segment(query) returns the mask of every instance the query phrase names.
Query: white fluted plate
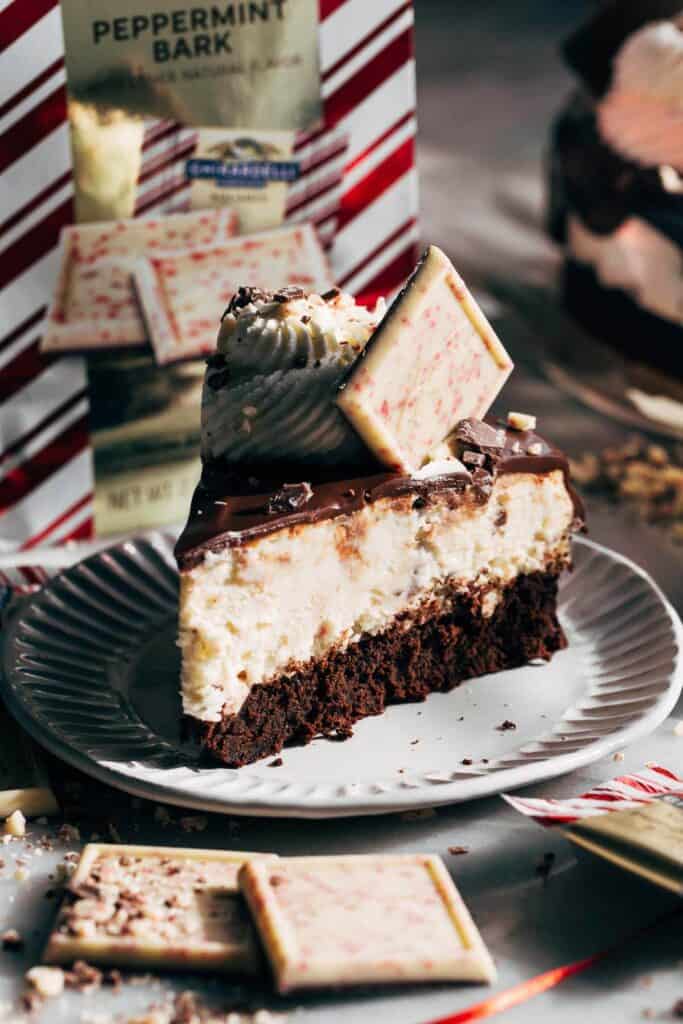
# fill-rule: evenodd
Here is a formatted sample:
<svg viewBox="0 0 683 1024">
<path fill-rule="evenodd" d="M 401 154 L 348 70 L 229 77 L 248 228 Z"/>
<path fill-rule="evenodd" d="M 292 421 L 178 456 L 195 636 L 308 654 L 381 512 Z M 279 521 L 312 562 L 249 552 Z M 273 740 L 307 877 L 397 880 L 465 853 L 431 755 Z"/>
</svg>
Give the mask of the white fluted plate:
<svg viewBox="0 0 683 1024">
<path fill-rule="evenodd" d="M 383 715 L 358 722 L 353 737 L 343 743 L 320 739 L 308 746 L 284 750 L 282 765 L 272 765 L 273 757 L 239 769 L 199 766 L 194 751 L 179 742 L 179 653 L 175 644 L 177 577 L 170 536 L 155 535 L 118 544 L 63 572 L 8 617 L 3 656 L 3 692 L 10 709 L 30 734 L 53 753 L 99 779 L 137 795 L 202 810 L 270 816 L 323 817 L 382 813 L 459 802 L 556 776 L 589 763 L 651 732 L 673 709 L 683 682 L 681 655 L 683 628 L 676 614 L 651 579 L 630 561 L 582 537 L 574 542 L 575 571 L 562 580 L 560 614 L 570 642 L 549 664 L 534 665 L 473 680 L 448 694 L 433 694 L 423 703 L 390 707 Z M 506 720 L 516 728 L 499 729 Z"/>
</svg>

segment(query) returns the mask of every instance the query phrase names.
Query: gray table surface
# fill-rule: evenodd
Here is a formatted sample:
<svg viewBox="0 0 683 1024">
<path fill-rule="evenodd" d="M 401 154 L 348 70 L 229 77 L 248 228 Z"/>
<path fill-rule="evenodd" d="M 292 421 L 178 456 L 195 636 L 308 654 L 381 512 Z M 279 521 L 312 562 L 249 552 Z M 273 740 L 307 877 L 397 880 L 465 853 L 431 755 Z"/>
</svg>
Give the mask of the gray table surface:
<svg viewBox="0 0 683 1024">
<path fill-rule="evenodd" d="M 573 0 L 555 6 L 538 0 L 518 4 L 490 0 L 419 1 L 417 18 L 421 129 L 419 150 L 424 238 L 439 243 L 475 278 L 492 260 L 547 284 L 558 258 L 538 230 L 541 204 L 540 162 L 548 121 L 570 83 L 555 54 L 557 41 L 590 5 Z M 211 817 L 203 833 L 187 835 L 175 824 L 161 826 L 147 806 L 132 814 L 112 799 L 110 819 L 124 841 L 272 850 L 282 854 L 434 851 L 443 855 L 499 966 L 497 992 L 551 967 L 586 956 L 632 934 L 676 905 L 673 898 L 591 859 L 578 860 L 568 842 L 521 819 L 497 797 L 407 820 L 402 815 L 316 823 Z M 656 1020 L 673 1019 L 672 1005 L 683 996 L 681 919 L 646 932 L 599 965 L 504 1015 L 509 1022 L 546 1021 L 574 1024 L 579 1017 L 608 1022 L 636 1021 L 654 1012 Z M 296 1024 L 360 1024 L 369 1021 L 416 1024 L 460 1010 L 492 993 L 479 987 L 443 986 L 298 998 L 279 1006 L 265 993 L 251 991 L 256 1006 L 284 1009 Z M 36 962 L 54 911 L 54 901 L 44 897 L 57 862 L 75 842 L 38 856 L 30 855 L 28 881 L 13 881 L 13 862 L 24 846 L 14 842 L 1 851 L 7 866 L 0 873 L 2 925 L 17 927 L 29 940 L 24 954 L 0 954 L 0 1019 L 17 1019 L 11 1008 L 22 988 L 22 971 Z M 558 393 L 525 358 L 505 391 L 507 406 L 536 412 L 542 430 L 573 454 L 624 439 L 625 429 Z M 589 503 L 590 535 L 638 561 L 652 573 L 678 609 L 683 609 L 681 554 L 660 530 L 638 524 L 622 509 L 595 500 Z M 124 987 L 122 993 L 69 994 L 49 1004 L 36 1019 L 46 1022 L 97 1020 L 142 1009 L 168 991 L 194 987 L 219 1005 L 230 1006 L 235 993 L 228 981 L 172 976 Z M 683 711 L 680 703 L 675 714 L 651 736 L 628 749 L 622 762 L 606 759 L 562 779 L 528 788 L 529 795 L 569 795 L 652 759 L 680 770 L 683 765 L 683 739 L 673 733 Z M 551 850 L 557 858 L 546 883 L 535 873 L 540 858 Z M 93 822 L 82 830 L 84 840 L 106 828 Z M 467 855 L 449 855 L 451 846 L 467 846 Z M 53 829 L 32 827 L 34 836 Z"/>
</svg>

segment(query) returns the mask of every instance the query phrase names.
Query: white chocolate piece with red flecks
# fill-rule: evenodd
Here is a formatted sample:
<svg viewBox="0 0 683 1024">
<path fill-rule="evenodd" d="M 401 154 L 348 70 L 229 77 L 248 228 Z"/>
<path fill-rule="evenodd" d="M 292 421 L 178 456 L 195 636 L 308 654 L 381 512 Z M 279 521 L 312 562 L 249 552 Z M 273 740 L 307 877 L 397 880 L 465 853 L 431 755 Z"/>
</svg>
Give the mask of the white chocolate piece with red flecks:
<svg viewBox="0 0 683 1024">
<path fill-rule="evenodd" d="M 43 957 L 46 963 L 70 963 L 80 958 L 93 963 L 147 968 L 154 966 L 257 973 L 262 963 L 255 934 L 236 882 L 239 869 L 253 857 L 274 864 L 275 855 L 244 852 L 101 844 L 87 844 L 69 886 Z"/>
<path fill-rule="evenodd" d="M 311 224 L 304 224 L 233 239 L 217 248 L 187 250 L 163 257 L 140 259 L 135 266 L 134 281 L 157 362 L 163 364 L 177 360 L 209 354 L 215 350 L 220 318 L 238 287 L 245 284 L 266 289 L 276 289 L 288 284 L 301 286 L 305 292 L 327 291 L 334 283 L 323 249 Z"/>
<path fill-rule="evenodd" d="M 59 352 L 145 344 L 148 335 L 135 298 L 131 274 L 137 260 L 144 256 L 219 244 L 236 235 L 239 223 L 235 214 L 230 208 L 171 215 L 78 225 L 66 227 L 60 236 L 61 262 L 59 275 L 41 344 L 42 351 Z"/>
<path fill-rule="evenodd" d="M 270 864 L 251 862 L 240 871 L 239 883 L 247 901 L 273 971 L 278 991 L 283 994 L 298 989 L 331 985 L 449 980 L 458 981 L 491 982 L 495 977 L 495 966 L 467 909 L 440 858 L 433 855 L 286 858 Z"/>
<path fill-rule="evenodd" d="M 514 367 L 504 347 L 446 255 L 435 246 L 429 246 L 403 291 L 399 294 L 342 387 L 336 402 L 371 450 L 387 467 L 409 473 L 421 467 L 429 456 L 462 418 L 483 418 Z"/>
</svg>

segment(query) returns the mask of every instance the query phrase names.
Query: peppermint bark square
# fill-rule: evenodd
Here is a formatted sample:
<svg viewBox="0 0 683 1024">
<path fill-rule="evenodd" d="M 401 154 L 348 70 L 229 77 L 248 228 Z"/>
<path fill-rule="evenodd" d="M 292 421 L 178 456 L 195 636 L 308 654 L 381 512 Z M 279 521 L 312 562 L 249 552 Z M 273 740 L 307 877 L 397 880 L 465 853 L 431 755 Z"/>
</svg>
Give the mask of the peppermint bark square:
<svg viewBox="0 0 683 1024">
<path fill-rule="evenodd" d="M 240 871 L 239 880 L 269 960 L 279 993 L 330 985 L 432 981 L 442 980 L 488 982 L 495 978 L 494 964 L 459 894 L 440 858 L 432 855 L 290 858 L 268 863 L 250 862 Z"/>
<path fill-rule="evenodd" d="M 272 290 L 287 284 L 298 285 L 306 292 L 324 291 L 333 285 L 330 268 L 314 229 L 309 223 L 236 238 L 218 247 L 186 250 L 157 258 L 147 258 L 137 262 L 134 275 L 135 285 L 157 361 L 161 364 L 210 354 L 215 350 L 217 333 L 221 316 L 239 287 L 248 282 L 251 287 Z"/>
<path fill-rule="evenodd" d="M 237 234 L 238 224 L 234 210 L 222 209 L 171 215 L 77 225 L 64 228 L 60 237 L 60 270 L 41 345 L 42 351 L 54 353 L 145 345 L 147 333 L 135 295 L 131 275 L 136 262 L 141 257 L 192 247 L 218 245 Z"/>
<path fill-rule="evenodd" d="M 236 882 L 239 869 L 253 857 L 274 863 L 274 855 L 227 851 L 101 844 L 88 844 L 70 882 L 43 957 L 46 963 L 70 963 L 79 959 L 106 965 L 212 970 L 253 974 L 258 972 L 262 963 L 258 942 Z"/>
<path fill-rule="evenodd" d="M 417 470 L 462 418 L 483 418 L 514 367 L 505 349 L 447 256 L 433 245 L 427 249 L 405 289 L 397 297 L 366 348 L 363 358 L 357 361 L 343 384 L 336 402 L 376 457 L 388 467 L 408 473 Z"/>
</svg>

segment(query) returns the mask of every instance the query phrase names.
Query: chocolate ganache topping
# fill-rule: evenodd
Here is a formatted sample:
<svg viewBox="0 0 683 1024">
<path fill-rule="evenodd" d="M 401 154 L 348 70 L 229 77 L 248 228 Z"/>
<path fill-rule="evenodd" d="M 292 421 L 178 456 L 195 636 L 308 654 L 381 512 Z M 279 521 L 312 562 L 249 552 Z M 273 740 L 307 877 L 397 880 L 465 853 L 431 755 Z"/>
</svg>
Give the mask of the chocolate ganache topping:
<svg viewBox="0 0 683 1024">
<path fill-rule="evenodd" d="M 202 456 L 205 463 L 219 462 L 225 467 L 240 465 L 363 466 L 369 462 L 366 447 L 334 403 L 338 383 L 350 365 L 359 357 L 385 311 L 383 301 L 371 312 L 337 288 L 322 295 L 307 295 L 298 287 L 288 287 L 271 293 L 257 288 L 240 288 L 222 318 L 216 354 L 209 359 L 202 401 Z"/>
<path fill-rule="evenodd" d="M 448 440 L 449 456 L 432 462 L 412 477 L 393 472 L 379 472 L 343 479 L 333 477 L 295 486 L 273 477 L 261 478 L 226 472 L 222 466 L 205 466 L 202 480 L 194 494 L 188 523 L 177 543 L 175 551 L 181 570 L 191 569 L 202 561 L 206 553 L 243 545 L 284 528 L 350 514 L 382 498 L 413 495 L 415 508 L 427 508 L 432 495 L 448 490 L 454 503 L 468 501 L 481 505 L 488 500 L 495 476 L 510 473 L 546 473 L 561 469 L 574 504 L 576 529 L 583 528 L 584 512 L 581 500 L 570 483 L 567 457 L 533 431 L 513 430 L 492 419 L 484 421 L 462 420 Z"/>
</svg>

